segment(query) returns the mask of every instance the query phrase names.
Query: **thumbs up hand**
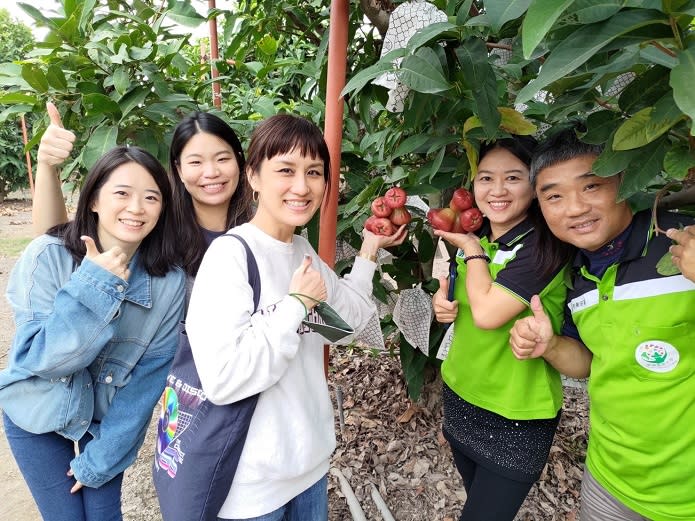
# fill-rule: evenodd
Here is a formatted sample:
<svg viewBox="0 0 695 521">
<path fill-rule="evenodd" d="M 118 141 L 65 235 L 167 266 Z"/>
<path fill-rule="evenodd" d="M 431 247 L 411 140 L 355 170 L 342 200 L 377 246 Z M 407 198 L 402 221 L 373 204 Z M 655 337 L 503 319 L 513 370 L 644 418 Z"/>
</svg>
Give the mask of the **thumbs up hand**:
<svg viewBox="0 0 695 521">
<path fill-rule="evenodd" d="M 449 283 L 448 279 L 444 277 L 439 277 L 439 288 L 433 296 L 432 304 L 436 319 L 440 323 L 452 323 L 456 318 L 458 311 L 458 301 L 448 301 L 448 293 Z"/>
<path fill-rule="evenodd" d="M 327 290 L 323 279 L 320 272 L 316 270 L 312 267 L 312 257 L 309 255 L 305 255 L 302 263 L 295 271 L 290 282 L 289 293 L 295 293 L 299 299 L 303 302 L 307 310 L 311 309 L 320 301 L 325 301 L 327 298 Z"/>
<path fill-rule="evenodd" d="M 86 236 L 82 236 L 81 239 L 85 244 L 86 250 L 85 258 L 87 258 L 101 267 L 124 280 L 127 281 L 130 274 L 128 267 L 127 256 L 120 247 L 116 246 L 102 253 L 97 248 L 93 238 Z"/>
<path fill-rule="evenodd" d="M 50 122 L 40 142 L 37 157 L 38 163 L 44 163 L 52 167 L 60 166 L 69 156 L 72 150 L 76 137 L 74 133 L 68 130 L 64 129 L 60 115 L 57 109 L 53 103 L 47 102 L 46 107 Z"/>
<path fill-rule="evenodd" d="M 541 301 L 538 295 L 533 295 L 529 305 L 534 315 L 517 320 L 510 332 L 510 345 L 514 356 L 518 359 L 536 358 L 542 356 L 547 355 L 551 349 L 551 342 L 554 337 L 554 333 L 552 329 L 552 325 L 542 306 Z"/>
</svg>

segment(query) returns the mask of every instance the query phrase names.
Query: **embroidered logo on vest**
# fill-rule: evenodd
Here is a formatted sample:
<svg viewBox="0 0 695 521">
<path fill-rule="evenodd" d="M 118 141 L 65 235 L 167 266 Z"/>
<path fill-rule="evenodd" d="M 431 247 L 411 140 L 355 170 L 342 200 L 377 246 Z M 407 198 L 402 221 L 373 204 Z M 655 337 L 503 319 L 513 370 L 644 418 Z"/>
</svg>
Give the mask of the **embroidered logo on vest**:
<svg viewBox="0 0 695 521">
<path fill-rule="evenodd" d="M 675 368 L 679 362 L 679 351 L 672 345 L 663 341 L 651 340 L 639 344 L 636 349 L 635 353 L 635 357 L 639 365 L 650 371 L 658 373 L 664 373 L 669 372 Z"/>
</svg>

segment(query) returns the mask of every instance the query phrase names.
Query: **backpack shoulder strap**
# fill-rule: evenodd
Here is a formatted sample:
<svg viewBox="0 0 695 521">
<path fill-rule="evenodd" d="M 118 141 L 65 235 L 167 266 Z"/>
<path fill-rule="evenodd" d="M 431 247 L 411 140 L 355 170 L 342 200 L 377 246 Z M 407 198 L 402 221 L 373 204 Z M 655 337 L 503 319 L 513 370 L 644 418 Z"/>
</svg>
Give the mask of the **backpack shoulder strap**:
<svg viewBox="0 0 695 521">
<path fill-rule="evenodd" d="M 247 242 L 239 235 L 231 233 L 227 233 L 222 236 L 234 237 L 240 241 L 246 251 L 248 277 L 248 281 L 253 290 L 254 312 L 257 310 L 260 298 L 261 286 L 260 276 L 255 257 Z"/>
</svg>

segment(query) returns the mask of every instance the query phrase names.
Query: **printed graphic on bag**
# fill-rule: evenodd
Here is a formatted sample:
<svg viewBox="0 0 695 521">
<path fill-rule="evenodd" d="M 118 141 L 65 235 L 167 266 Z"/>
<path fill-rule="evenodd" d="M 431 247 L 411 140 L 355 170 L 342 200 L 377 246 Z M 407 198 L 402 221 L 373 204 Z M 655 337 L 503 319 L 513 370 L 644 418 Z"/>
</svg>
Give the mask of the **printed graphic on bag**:
<svg viewBox="0 0 695 521">
<path fill-rule="evenodd" d="M 160 399 L 160 414 L 158 422 L 158 431 L 155 461 L 155 466 L 165 471 L 171 478 L 175 478 L 179 464 L 183 464 L 185 453 L 182 449 L 180 437 L 189 427 L 199 407 L 205 403 L 206 397 L 202 389 L 194 388 L 169 374 L 167 385 Z"/>
</svg>

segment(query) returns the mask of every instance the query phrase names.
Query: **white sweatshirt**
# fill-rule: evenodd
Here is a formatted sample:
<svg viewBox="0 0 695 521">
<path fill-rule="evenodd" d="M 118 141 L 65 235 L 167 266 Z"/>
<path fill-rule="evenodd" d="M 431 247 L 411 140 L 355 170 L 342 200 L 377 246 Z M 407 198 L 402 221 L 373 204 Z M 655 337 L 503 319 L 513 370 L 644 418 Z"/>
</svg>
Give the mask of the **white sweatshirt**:
<svg viewBox="0 0 695 521">
<path fill-rule="evenodd" d="M 235 238 L 223 237 L 216 239 L 207 250 L 195 280 L 186 322 L 186 328 L 203 389 L 210 400 L 217 404 L 231 403 L 261 392 L 253 417 L 231 490 L 219 514 L 220 518 L 244 518 L 261 516 L 277 509 L 312 485 L 327 473 L 330 457 L 335 447 L 333 411 L 324 374 L 323 355 L 324 338 L 303 326 L 304 308 L 297 299 L 288 295 L 290 281 L 295 270 L 301 265 L 305 254 L 312 255 L 312 267 L 321 272 L 327 288 L 328 302 L 349 325 L 359 332 L 376 310 L 371 300 L 372 278 L 377 264 L 357 256 L 351 273 L 341 279 L 323 262 L 305 239 L 295 235 L 291 244 L 275 240 L 250 223 L 230 230 L 245 239 L 253 252 L 260 272 L 261 294 L 257 312 L 253 314 L 253 293 L 247 278 L 246 255 L 242 244 Z"/>
</svg>

